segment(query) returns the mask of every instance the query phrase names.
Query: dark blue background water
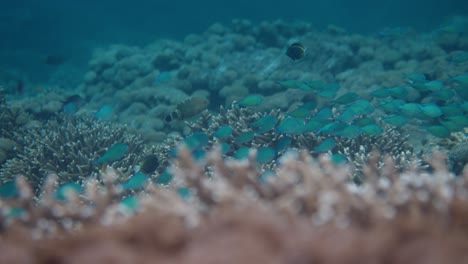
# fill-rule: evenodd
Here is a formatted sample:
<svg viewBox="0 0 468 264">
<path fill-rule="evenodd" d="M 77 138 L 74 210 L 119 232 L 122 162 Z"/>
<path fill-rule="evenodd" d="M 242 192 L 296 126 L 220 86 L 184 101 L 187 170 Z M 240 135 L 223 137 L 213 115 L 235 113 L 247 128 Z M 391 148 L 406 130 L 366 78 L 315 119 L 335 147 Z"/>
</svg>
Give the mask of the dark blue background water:
<svg viewBox="0 0 468 264">
<path fill-rule="evenodd" d="M 111 43 L 121 43 L 142 45 L 161 37 L 182 38 L 190 32 L 201 32 L 214 22 L 228 23 L 234 18 L 247 18 L 254 21 L 282 19 L 287 21 L 302 20 L 310 22 L 319 29 L 329 24 L 334 24 L 358 33 L 372 33 L 388 26 L 409 26 L 421 31 L 431 31 L 451 15 L 468 15 L 468 1 L 464 0 L 360 0 L 356 1 L 346 0 L 294 0 L 274 1 L 234 0 L 230 1 L 212 0 L 185 1 L 177 0 L 136 0 L 132 1 L 122 0 L 28 0 L 16 0 L 8 1 L 2 0 L 0 4 L 0 68 L 7 68 L 26 72 L 32 80 L 45 81 L 50 70 L 41 66 L 40 59 L 49 54 L 63 54 L 67 56 L 72 69 L 81 69 L 88 59 L 93 48 Z"/>
</svg>

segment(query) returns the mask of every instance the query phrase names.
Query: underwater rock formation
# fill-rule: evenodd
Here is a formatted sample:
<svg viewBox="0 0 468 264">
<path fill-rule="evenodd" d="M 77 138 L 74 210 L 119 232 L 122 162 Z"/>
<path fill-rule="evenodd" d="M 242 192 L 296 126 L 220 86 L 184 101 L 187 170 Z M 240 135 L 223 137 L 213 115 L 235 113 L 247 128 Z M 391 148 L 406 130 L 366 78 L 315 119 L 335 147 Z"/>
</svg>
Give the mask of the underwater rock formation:
<svg viewBox="0 0 468 264">
<path fill-rule="evenodd" d="M 90 104 L 97 107 L 110 102 L 111 95 L 117 92 L 119 99 L 118 112 L 125 112 L 134 104 L 144 103 L 146 110 L 141 108 L 139 115 L 154 113 L 153 117 L 162 120 L 169 113 L 159 110 L 164 107 L 173 108 L 185 98 L 179 98 L 175 103 L 161 98 L 160 90 L 176 95 L 183 94 L 187 97 L 201 91 L 210 99 L 211 108 L 216 108 L 221 105 L 227 106 L 245 96 L 257 93 L 267 97 L 284 99 L 281 105 L 277 100 L 266 100 L 265 109 L 280 107 L 284 112 L 292 104 L 297 102 L 297 98 L 284 97 L 285 89 L 279 82 L 291 79 L 297 79 L 302 81 L 323 80 L 329 82 L 339 82 L 343 93 L 351 91 L 366 95 L 371 90 L 384 86 L 391 86 L 402 82 L 405 74 L 416 72 L 425 72 L 430 80 L 445 79 L 468 70 L 467 63 L 452 63 L 454 56 L 465 48 L 466 35 L 457 36 L 450 44 L 442 44 L 447 32 L 435 32 L 429 39 L 420 34 L 409 32 L 371 36 L 353 34 L 333 26 L 325 31 L 319 31 L 304 23 L 286 23 L 282 21 L 266 21 L 256 24 L 250 21 L 238 19 L 227 25 L 215 24 L 202 33 L 189 35 L 182 41 L 160 40 L 144 47 L 131 47 L 116 45 L 96 51 L 90 63 L 89 70 L 81 87 L 84 94 L 91 99 Z M 298 40 L 303 44 L 306 50 L 304 58 L 294 63 L 283 52 L 291 44 Z M 119 121 L 130 124 L 135 120 L 132 116 L 122 115 Z M 159 132 L 168 133 L 175 128 L 166 124 Z"/>
</svg>

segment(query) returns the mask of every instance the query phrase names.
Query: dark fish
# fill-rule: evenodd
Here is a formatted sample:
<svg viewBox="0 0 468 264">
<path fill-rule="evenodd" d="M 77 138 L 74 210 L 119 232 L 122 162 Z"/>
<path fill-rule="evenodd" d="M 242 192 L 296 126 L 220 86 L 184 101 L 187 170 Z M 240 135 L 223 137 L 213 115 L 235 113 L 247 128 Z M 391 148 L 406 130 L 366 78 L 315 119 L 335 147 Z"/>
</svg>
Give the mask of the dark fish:
<svg viewBox="0 0 468 264">
<path fill-rule="evenodd" d="M 165 116 L 164 120 L 167 124 L 168 123 L 172 122 L 175 118 L 173 115 L 174 112 L 171 112 L 171 113 Z"/>
<path fill-rule="evenodd" d="M 304 47 L 301 43 L 297 42 L 295 42 L 289 46 L 285 54 L 293 60 L 296 60 L 300 59 L 304 56 L 305 52 L 305 48 Z"/>
<path fill-rule="evenodd" d="M 22 80 L 18 80 L 16 84 L 16 91 L 18 94 L 22 94 L 24 90 L 24 82 Z"/>
<path fill-rule="evenodd" d="M 69 96 L 65 98 L 66 99 L 61 102 L 65 105 L 69 103 L 73 103 L 76 107 L 80 107 L 85 104 L 85 102 L 84 98 L 77 94 L 76 94 Z"/>
<path fill-rule="evenodd" d="M 152 173 L 157 169 L 159 165 L 159 161 L 158 157 L 154 154 L 151 154 L 144 159 L 142 164 L 141 165 L 140 169 L 143 173 L 147 174 L 151 174 Z"/>
<path fill-rule="evenodd" d="M 57 66 L 63 64 L 66 60 L 64 56 L 58 54 L 54 54 L 52 55 L 48 55 L 45 59 L 44 63 L 48 65 L 55 66 Z"/>
<path fill-rule="evenodd" d="M 86 103 L 84 99 L 79 95 L 76 94 L 66 97 L 65 100 L 60 101 L 63 103 L 63 109 L 64 113 L 68 115 L 72 115 L 74 114 Z"/>
</svg>

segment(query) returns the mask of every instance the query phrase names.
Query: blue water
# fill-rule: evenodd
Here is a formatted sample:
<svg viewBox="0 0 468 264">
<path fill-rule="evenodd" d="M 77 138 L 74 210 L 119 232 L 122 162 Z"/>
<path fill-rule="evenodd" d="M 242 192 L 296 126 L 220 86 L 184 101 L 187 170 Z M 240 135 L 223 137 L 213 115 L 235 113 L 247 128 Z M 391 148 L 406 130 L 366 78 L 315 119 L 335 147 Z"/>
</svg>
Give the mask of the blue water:
<svg viewBox="0 0 468 264">
<path fill-rule="evenodd" d="M 118 43 L 143 45 L 159 38 L 172 38 L 181 39 L 189 33 L 200 33 L 215 22 L 227 23 L 235 18 L 245 18 L 255 21 L 282 19 L 288 21 L 299 20 L 309 22 L 319 29 L 324 28 L 329 24 L 334 24 L 353 32 L 362 33 L 374 33 L 385 27 L 408 26 L 420 31 L 428 31 L 444 22 L 450 15 L 468 15 L 468 1 L 458 0 L 386 0 L 382 1 L 364 0 L 355 1 L 343 0 L 328 0 L 308 1 L 304 0 L 270 1 L 235 0 L 231 1 L 207 0 L 191 1 L 169 0 L 160 1 L 86 0 L 46 0 L 39 1 L 17 0 L 0 2 L 0 70 L 6 70 L 28 76 L 32 81 L 47 82 L 56 69 L 43 66 L 42 59 L 49 54 L 63 54 L 67 60 L 66 70 L 73 72 L 78 76 L 85 67 L 91 52 L 94 48 L 112 43 Z"/>
</svg>

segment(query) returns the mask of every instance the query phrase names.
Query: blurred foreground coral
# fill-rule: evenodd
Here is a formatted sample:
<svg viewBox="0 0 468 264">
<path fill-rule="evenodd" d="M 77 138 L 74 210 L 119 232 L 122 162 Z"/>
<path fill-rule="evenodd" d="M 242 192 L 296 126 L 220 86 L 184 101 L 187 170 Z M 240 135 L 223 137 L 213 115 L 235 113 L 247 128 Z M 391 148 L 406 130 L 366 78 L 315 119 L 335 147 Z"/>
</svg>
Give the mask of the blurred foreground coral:
<svg viewBox="0 0 468 264">
<path fill-rule="evenodd" d="M 447 171 L 441 155 L 435 153 L 431 162 L 431 173 L 416 167 L 401 173 L 396 172 L 393 161 L 376 153 L 363 167 L 364 183 L 358 186 L 349 180 L 351 169 L 346 165 L 337 166 L 325 155 L 315 159 L 305 152 L 286 155 L 270 175 L 263 175 L 254 160 L 257 150 L 251 149 L 248 158 L 243 160 L 223 159 L 217 149 L 212 150 L 204 160 L 195 160 L 187 149 L 180 148 L 170 170 L 176 180 L 174 186 L 164 187 L 148 183 L 142 192 L 129 196 L 116 184 L 117 172 L 109 168 L 97 179 L 91 179 L 86 183 L 82 195 L 72 191 L 65 193 L 65 202 L 54 199 L 54 177 L 47 180 L 41 200 L 36 201 L 30 188 L 22 178 L 17 179 L 18 198 L 1 201 L 2 215 L 0 226 L 0 263 L 319 263 L 468 263 L 468 200 L 467 186 L 468 172 L 466 168 L 460 177 L 455 177 Z M 17 206 L 25 210 L 19 217 L 13 218 L 7 214 L 7 209 Z M 124 196 L 137 198 L 135 203 L 121 203 Z M 379 168 L 376 161 L 385 158 L 385 166 Z"/>
</svg>

